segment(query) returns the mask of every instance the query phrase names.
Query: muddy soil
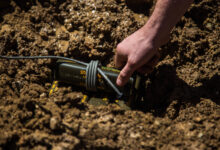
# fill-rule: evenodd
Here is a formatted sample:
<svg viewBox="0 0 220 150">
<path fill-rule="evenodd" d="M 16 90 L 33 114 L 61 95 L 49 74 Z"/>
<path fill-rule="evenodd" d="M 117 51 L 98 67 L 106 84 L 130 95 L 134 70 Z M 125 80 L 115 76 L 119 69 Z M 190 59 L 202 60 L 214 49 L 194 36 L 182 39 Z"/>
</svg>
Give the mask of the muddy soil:
<svg viewBox="0 0 220 150">
<path fill-rule="evenodd" d="M 56 150 L 73 149 L 216 149 L 220 149 L 220 42 L 219 38 L 220 30 L 219 24 L 220 20 L 220 1 L 214 0 L 195 0 L 194 3 L 176 26 L 172 32 L 170 42 L 160 49 L 161 55 L 161 60 L 154 71 L 148 77 L 145 84 L 143 100 L 136 110 L 123 111 L 115 104 L 96 107 L 80 101 L 85 91 L 80 91 L 69 85 L 59 87 L 58 91 L 50 96 L 48 94 L 51 84 L 50 75 L 53 68 L 54 60 L 0 60 L 0 149 L 52 149 Z M 135 4 L 131 1 L 110 0 L 106 1 L 98 0 L 68 0 L 64 1 L 58 0 L 16 0 L 9 2 L 1 2 L 0 21 L 0 55 L 58 55 L 77 59 L 87 62 L 93 59 L 99 59 L 104 66 L 114 66 L 113 61 L 114 52 L 117 44 L 144 24 L 152 12 L 155 2 L 150 0 L 140 1 Z"/>
</svg>

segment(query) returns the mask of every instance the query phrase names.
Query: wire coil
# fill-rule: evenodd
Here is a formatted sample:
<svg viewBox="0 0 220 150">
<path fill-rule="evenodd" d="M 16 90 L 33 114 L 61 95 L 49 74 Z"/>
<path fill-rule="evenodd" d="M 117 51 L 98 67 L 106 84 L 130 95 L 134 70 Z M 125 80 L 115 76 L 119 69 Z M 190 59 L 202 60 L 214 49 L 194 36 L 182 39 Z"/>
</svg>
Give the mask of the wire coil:
<svg viewBox="0 0 220 150">
<path fill-rule="evenodd" d="M 86 89 L 90 91 L 97 91 L 97 71 L 99 63 L 99 61 L 93 61 L 93 60 L 87 65 L 86 70 Z"/>
</svg>

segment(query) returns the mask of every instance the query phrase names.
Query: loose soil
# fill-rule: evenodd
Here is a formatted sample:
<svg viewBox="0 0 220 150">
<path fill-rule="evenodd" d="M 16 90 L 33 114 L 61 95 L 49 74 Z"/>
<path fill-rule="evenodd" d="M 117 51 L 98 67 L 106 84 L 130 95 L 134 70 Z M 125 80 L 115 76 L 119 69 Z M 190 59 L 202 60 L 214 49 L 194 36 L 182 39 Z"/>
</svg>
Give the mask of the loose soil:
<svg viewBox="0 0 220 150">
<path fill-rule="evenodd" d="M 220 0 L 196 0 L 173 30 L 169 43 L 160 48 L 161 60 L 155 69 L 146 79 L 143 100 L 136 110 L 123 111 L 115 104 L 96 107 L 80 101 L 85 91 L 78 91 L 71 85 L 60 86 L 58 91 L 50 96 L 48 94 L 51 85 L 50 76 L 53 68 L 54 60 L 0 60 L 0 149 L 52 149 L 56 150 L 73 149 L 216 149 L 220 149 L 220 42 L 219 38 L 220 30 Z M 9 2 L 0 1 L 0 55 L 58 55 L 73 58 L 87 62 L 93 59 L 99 59 L 104 66 L 114 66 L 113 59 L 116 46 L 119 42 L 142 26 L 148 19 L 153 9 L 155 1 L 145 0 L 136 2 L 121 0 L 77 0 L 73 1 L 69 0 L 64 1 L 58 0 L 16 0 Z"/>
</svg>

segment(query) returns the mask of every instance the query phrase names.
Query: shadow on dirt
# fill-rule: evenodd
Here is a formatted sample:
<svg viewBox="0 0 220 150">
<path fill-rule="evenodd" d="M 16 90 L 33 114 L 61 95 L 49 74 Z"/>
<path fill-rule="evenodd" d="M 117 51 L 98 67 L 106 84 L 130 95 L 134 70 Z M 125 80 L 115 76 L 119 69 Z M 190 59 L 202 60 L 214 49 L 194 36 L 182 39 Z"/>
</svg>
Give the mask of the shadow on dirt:
<svg viewBox="0 0 220 150">
<path fill-rule="evenodd" d="M 201 98 L 205 98 L 210 99 L 218 105 L 220 105 L 220 100 L 219 102 L 220 96 L 219 92 L 220 90 L 220 76 L 216 74 L 210 79 L 206 79 L 202 81 L 202 86 L 196 87 L 189 86 L 186 82 L 179 78 L 176 74 L 176 70 L 174 67 L 167 65 L 163 65 L 158 68 L 158 70 L 151 74 L 149 78 L 151 82 L 147 84 L 147 86 L 145 89 L 144 101 L 139 104 L 137 108 L 137 109 L 142 111 L 147 112 L 151 111 L 156 116 L 162 117 L 165 116 L 167 109 L 172 102 L 173 101 L 177 101 L 177 102 L 174 107 L 176 111 L 176 115 L 175 113 L 173 119 L 178 116 L 179 110 L 182 104 L 185 103 L 190 103 L 191 105 L 195 105 L 201 101 Z"/>
<path fill-rule="evenodd" d="M 32 6 L 40 4 L 42 7 L 49 7 L 50 5 L 51 4 L 57 6 L 57 7 L 61 4 L 65 2 L 66 1 L 59 0 L 52 2 L 49 0 L 13 0 L 11 1 L 15 2 L 18 7 L 21 7 L 19 8 L 25 11 L 28 11 Z"/>
<path fill-rule="evenodd" d="M 146 15 L 149 16 L 149 14 L 150 14 L 152 10 L 151 9 L 154 4 L 154 1 L 148 0 L 135 0 L 137 1 L 131 0 L 126 0 L 126 3 L 128 7 L 129 8 L 136 13 L 141 13 Z"/>
<path fill-rule="evenodd" d="M 10 7 L 10 1 L 2 0 L 0 2 L 0 24 L 3 20 L 3 16 L 6 14 L 11 13 L 15 10 L 14 9 L 13 7 Z"/>
</svg>

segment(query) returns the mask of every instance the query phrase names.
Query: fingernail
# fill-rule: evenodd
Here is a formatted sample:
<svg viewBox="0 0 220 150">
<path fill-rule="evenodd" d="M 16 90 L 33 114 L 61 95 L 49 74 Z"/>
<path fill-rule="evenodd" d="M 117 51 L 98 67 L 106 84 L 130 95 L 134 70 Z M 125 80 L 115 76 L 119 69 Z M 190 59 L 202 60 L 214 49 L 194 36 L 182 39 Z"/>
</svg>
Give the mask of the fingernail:
<svg viewBox="0 0 220 150">
<path fill-rule="evenodd" d="M 119 87 L 120 86 L 122 85 L 122 81 L 119 79 L 117 79 L 116 83 Z"/>
</svg>

